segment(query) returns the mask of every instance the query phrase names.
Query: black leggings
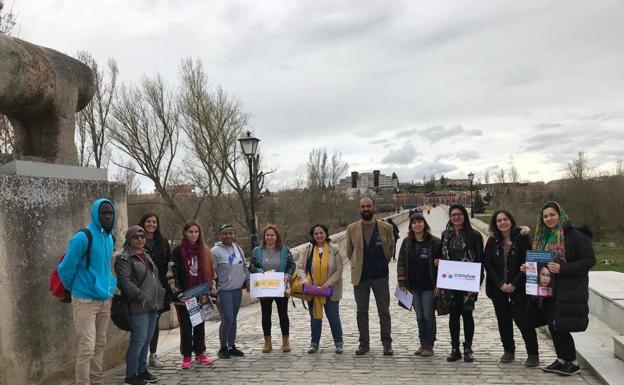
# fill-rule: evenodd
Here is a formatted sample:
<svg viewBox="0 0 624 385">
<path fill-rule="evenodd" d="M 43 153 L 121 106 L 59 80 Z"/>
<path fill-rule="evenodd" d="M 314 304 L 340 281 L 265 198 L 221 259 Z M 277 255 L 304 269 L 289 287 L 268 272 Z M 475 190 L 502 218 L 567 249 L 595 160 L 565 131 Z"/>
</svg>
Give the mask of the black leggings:
<svg viewBox="0 0 624 385">
<path fill-rule="evenodd" d="M 463 318 L 464 327 L 465 347 L 471 348 L 474 334 L 475 326 L 472 311 L 463 310 L 463 302 L 464 298 L 463 295 L 457 294 L 454 301 L 449 310 L 449 326 L 451 338 L 451 344 L 453 348 L 459 348 L 460 342 L 459 343 L 460 335 L 460 317 Z"/>
<path fill-rule="evenodd" d="M 156 320 L 156 326 L 154 330 L 154 333 L 150 343 L 150 347 L 149 350 L 150 354 L 155 354 L 157 350 L 158 343 L 159 337 L 159 322 L 161 314 L 158 314 Z"/>
<path fill-rule="evenodd" d="M 282 336 L 289 336 L 289 321 L 287 309 L 288 309 L 288 298 L 284 297 L 279 297 L 275 298 L 260 298 L 262 318 L 262 327 L 264 336 L 271 336 L 272 316 L 272 304 L 275 299 L 279 317 Z"/>
</svg>

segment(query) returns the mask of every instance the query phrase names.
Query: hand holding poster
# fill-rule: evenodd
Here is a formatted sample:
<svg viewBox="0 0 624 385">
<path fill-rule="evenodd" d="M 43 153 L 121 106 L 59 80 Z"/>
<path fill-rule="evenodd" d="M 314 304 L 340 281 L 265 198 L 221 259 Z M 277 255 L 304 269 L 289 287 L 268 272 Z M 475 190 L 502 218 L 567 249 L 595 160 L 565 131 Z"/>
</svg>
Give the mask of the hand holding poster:
<svg viewBox="0 0 624 385">
<path fill-rule="evenodd" d="M 263 273 L 250 274 L 250 298 L 271 297 L 284 297 L 285 291 L 284 273 L 278 272 L 267 272 Z"/>
<path fill-rule="evenodd" d="M 440 260 L 438 268 L 437 283 L 438 288 L 457 290 L 471 292 L 478 292 L 480 287 L 481 269 L 481 263 L 466 262 L 462 262 L 446 260 Z"/>
<path fill-rule="evenodd" d="M 554 261 L 554 253 L 547 251 L 527 251 L 526 256 L 526 294 L 541 297 L 548 297 L 553 296 L 554 276 L 549 270 L 547 266 L 548 263 Z"/>
<path fill-rule="evenodd" d="M 188 311 L 192 325 L 195 326 L 211 318 L 213 314 L 213 310 L 210 298 L 210 287 L 205 283 L 196 286 L 183 292 L 183 296 L 186 300 L 185 305 Z"/>
</svg>

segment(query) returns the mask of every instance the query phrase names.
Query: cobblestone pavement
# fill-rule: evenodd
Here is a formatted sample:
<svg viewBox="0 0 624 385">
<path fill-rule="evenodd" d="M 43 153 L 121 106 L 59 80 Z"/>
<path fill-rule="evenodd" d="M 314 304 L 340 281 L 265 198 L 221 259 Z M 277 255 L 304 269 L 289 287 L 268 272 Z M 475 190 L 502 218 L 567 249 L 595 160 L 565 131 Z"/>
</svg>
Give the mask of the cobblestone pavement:
<svg viewBox="0 0 624 385">
<path fill-rule="evenodd" d="M 215 354 L 219 347 L 216 324 L 207 324 L 207 338 L 208 354 L 216 361 L 210 366 L 195 365 L 191 370 L 180 370 L 181 356 L 176 348 L 160 355 L 167 367 L 151 371 L 160 378 L 159 385 L 219 384 L 268 384 L 291 383 L 311 385 L 316 384 L 561 384 L 602 384 L 587 370 L 580 375 L 567 378 L 545 373 L 541 370 L 524 368 L 522 364 L 526 356 L 519 332 L 515 329 L 517 346 L 516 362 L 509 364 L 497 363 L 502 351 L 491 301 L 482 292 L 476 305 L 475 316 L 476 330 L 474 339 L 475 363 L 447 363 L 445 357 L 450 348 L 448 317 L 437 317 L 437 339 L 434 357 L 423 358 L 413 355 L 418 346 L 415 314 L 401 308 L 393 300 L 391 305 L 394 357 L 383 356 L 379 333 L 379 324 L 375 306 L 371 302 L 370 326 L 371 330 L 371 353 L 364 356 L 354 356 L 358 341 L 355 308 L 348 264 L 344 276 L 344 292 L 340 307 L 346 349 L 342 355 L 335 354 L 328 324 L 324 321 L 320 350 L 311 356 L 306 351 L 310 336 L 309 316 L 299 303 L 289 309 L 292 352 L 283 354 L 276 342 L 280 338 L 279 325 L 275 309 L 273 320 L 274 352 L 267 354 L 261 353 L 262 335 L 259 304 L 254 304 L 239 317 L 237 345 L 247 354 L 244 358 L 218 359 Z M 555 358 L 552 343 L 545 334 L 539 333 L 541 364 L 550 364 Z M 438 208 L 428 218 L 434 233 L 439 234 L 446 221 L 444 212 Z M 124 365 L 106 372 L 104 385 L 122 384 Z M 396 284 L 396 263 L 392 261 L 390 283 L 392 294 Z M 400 227 L 401 235 L 407 234 L 407 223 Z"/>
</svg>

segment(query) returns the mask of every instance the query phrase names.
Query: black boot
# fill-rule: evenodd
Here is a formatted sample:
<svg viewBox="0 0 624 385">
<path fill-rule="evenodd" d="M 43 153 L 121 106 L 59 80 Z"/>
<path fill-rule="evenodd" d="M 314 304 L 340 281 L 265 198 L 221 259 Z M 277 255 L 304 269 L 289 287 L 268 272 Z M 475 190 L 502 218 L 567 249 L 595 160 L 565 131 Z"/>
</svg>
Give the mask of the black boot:
<svg viewBox="0 0 624 385">
<path fill-rule="evenodd" d="M 462 358 L 462 356 L 458 346 L 453 346 L 450 353 L 447 357 L 447 362 L 454 362 Z"/>
<path fill-rule="evenodd" d="M 467 362 L 473 362 L 474 360 L 473 352 L 471 348 L 471 344 L 467 344 L 465 343 L 463 344 L 464 348 L 464 361 Z"/>
</svg>

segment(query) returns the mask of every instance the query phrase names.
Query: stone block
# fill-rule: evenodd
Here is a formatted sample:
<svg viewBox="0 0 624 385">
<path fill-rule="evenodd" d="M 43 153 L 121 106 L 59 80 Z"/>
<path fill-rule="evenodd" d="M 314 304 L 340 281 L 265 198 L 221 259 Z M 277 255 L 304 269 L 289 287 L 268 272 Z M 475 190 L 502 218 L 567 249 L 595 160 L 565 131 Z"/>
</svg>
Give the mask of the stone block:
<svg viewBox="0 0 624 385">
<path fill-rule="evenodd" d="M 613 336 L 613 351 L 615 356 L 619 359 L 624 361 L 624 336 Z"/>
<path fill-rule="evenodd" d="M 46 178 L 56 178 L 82 180 L 99 181 L 107 181 L 107 169 L 88 167 L 82 167 L 67 165 L 50 163 L 36 162 L 20 160 L 14 160 L 0 166 L 0 175 L 13 175 Z"/>
<path fill-rule="evenodd" d="M 76 342 L 71 305 L 61 303 L 51 296 L 48 289 L 50 275 L 57 264 L 59 255 L 65 251 L 68 241 L 75 231 L 90 223 L 90 207 L 97 198 L 106 197 L 115 203 L 117 216 L 115 232 L 118 240 L 122 238 L 123 231 L 127 226 L 127 214 L 125 185 L 118 183 L 5 175 L 0 175 L 0 290 L 3 294 L 0 299 L 0 385 L 38 385 L 59 383 L 73 376 L 76 348 Z M 122 362 L 128 339 L 128 333 L 120 331 L 110 322 L 104 365 L 109 368 Z"/>
</svg>

